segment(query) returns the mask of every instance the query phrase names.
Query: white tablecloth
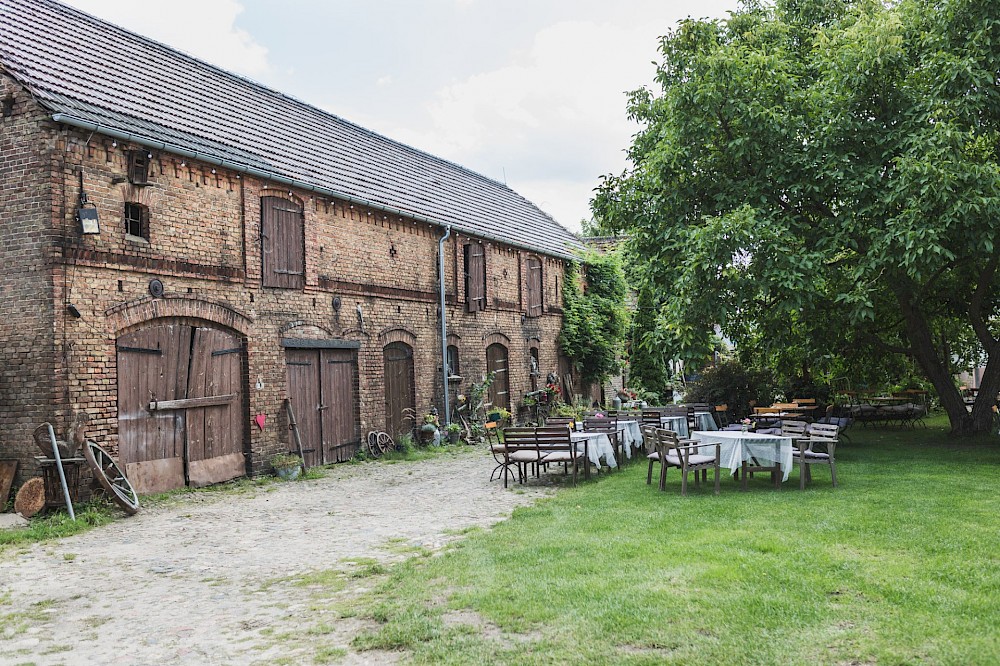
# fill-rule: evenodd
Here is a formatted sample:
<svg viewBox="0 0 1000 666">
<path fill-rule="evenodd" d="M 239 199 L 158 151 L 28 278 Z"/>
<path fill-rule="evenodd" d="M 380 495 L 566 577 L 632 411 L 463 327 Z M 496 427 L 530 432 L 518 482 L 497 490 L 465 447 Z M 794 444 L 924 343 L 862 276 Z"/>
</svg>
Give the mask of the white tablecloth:
<svg viewBox="0 0 1000 666">
<path fill-rule="evenodd" d="M 720 444 L 721 466 L 729 468 L 732 474 L 740 469 L 744 460 L 756 459 L 762 466 L 776 463 L 780 465 L 783 473 L 782 481 L 787 480 L 792 466 L 792 438 L 737 431 L 716 431 L 694 431 L 693 438 L 704 444 Z M 703 454 L 714 455 L 714 450 L 701 450 Z"/>
<path fill-rule="evenodd" d="M 630 459 L 633 446 L 641 449 L 644 443 L 639 422 L 635 420 L 618 420 L 618 424 L 620 431 L 620 437 L 622 445 L 626 458 Z"/>
<path fill-rule="evenodd" d="M 689 438 L 689 431 L 686 416 L 661 416 L 660 419 L 662 426 L 677 433 L 678 437 L 683 438 Z M 695 413 L 695 418 L 698 430 L 707 431 L 715 431 L 719 428 L 710 412 L 699 411 Z"/>
<path fill-rule="evenodd" d="M 601 467 L 601 458 L 605 459 L 606 463 L 609 468 L 616 468 L 617 464 L 614 453 L 614 448 L 609 437 L 606 433 L 598 432 L 572 432 L 571 437 L 572 441 L 577 443 L 577 453 L 584 453 L 584 440 L 589 440 L 586 445 L 588 458 L 590 462 L 599 468 Z"/>
</svg>

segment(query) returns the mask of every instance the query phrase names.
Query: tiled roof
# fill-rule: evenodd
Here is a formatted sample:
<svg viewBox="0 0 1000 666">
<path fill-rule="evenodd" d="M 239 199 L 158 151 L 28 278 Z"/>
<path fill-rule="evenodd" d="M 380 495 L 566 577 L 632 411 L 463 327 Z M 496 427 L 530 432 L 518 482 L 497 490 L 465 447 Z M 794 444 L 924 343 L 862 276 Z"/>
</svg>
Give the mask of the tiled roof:
<svg viewBox="0 0 1000 666">
<path fill-rule="evenodd" d="M 569 256 L 581 245 L 573 234 L 507 186 L 462 167 L 387 138 L 283 94 L 51 0 L 0 0 L 0 65 L 30 89 L 35 98 L 61 120 L 86 126 L 99 125 L 99 132 L 126 134 L 181 154 L 196 153 L 201 158 L 263 174 L 424 219 L 468 233 L 559 256 Z"/>
</svg>

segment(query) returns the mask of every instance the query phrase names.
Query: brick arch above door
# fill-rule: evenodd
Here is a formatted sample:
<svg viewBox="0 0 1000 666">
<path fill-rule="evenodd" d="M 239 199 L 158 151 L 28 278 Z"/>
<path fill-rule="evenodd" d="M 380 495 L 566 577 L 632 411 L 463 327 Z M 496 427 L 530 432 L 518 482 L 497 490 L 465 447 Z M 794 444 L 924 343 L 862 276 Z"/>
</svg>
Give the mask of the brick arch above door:
<svg viewBox="0 0 1000 666">
<path fill-rule="evenodd" d="M 158 319 L 171 318 L 191 318 L 213 323 L 247 336 L 253 324 L 252 318 L 227 304 L 185 294 L 164 295 L 160 298 L 146 297 L 114 306 L 105 312 L 111 330 L 119 334 L 138 325 Z"/>
<path fill-rule="evenodd" d="M 415 334 L 404 328 L 399 327 L 395 327 L 383 331 L 379 334 L 378 339 L 380 346 L 384 346 L 394 342 L 401 342 L 415 348 L 417 344 L 417 338 Z"/>
</svg>

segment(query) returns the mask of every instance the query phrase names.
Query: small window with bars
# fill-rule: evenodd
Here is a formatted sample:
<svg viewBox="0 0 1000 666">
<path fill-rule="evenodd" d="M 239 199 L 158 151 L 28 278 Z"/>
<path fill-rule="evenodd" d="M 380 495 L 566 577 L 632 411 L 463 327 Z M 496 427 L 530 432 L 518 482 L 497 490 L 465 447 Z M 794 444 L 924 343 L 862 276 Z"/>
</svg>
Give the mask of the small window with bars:
<svg viewBox="0 0 1000 666">
<path fill-rule="evenodd" d="M 132 202 L 126 202 L 124 208 L 124 222 L 126 235 L 129 236 L 149 240 L 149 217 L 148 208 L 144 205 Z"/>
<path fill-rule="evenodd" d="M 147 185 L 148 183 L 150 156 L 146 151 L 141 150 L 137 151 L 128 151 L 128 178 L 129 182 L 135 185 Z"/>
</svg>

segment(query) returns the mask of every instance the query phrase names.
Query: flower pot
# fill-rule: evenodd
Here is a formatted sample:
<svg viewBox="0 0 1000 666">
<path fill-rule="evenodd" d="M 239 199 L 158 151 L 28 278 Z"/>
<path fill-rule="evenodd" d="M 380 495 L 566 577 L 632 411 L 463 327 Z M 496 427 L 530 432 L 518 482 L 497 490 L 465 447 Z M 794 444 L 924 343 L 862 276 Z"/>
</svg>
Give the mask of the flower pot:
<svg viewBox="0 0 1000 666">
<path fill-rule="evenodd" d="M 301 473 L 301 465 L 294 465 L 296 466 L 282 467 L 276 467 L 275 472 L 278 477 L 283 480 L 292 480 L 298 478 Z"/>
<path fill-rule="evenodd" d="M 458 432 L 448 432 L 448 439 L 451 444 L 456 444 L 460 441 L 461 433 L 459 430 Z"/>
</svg>

